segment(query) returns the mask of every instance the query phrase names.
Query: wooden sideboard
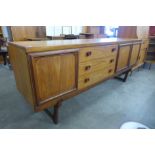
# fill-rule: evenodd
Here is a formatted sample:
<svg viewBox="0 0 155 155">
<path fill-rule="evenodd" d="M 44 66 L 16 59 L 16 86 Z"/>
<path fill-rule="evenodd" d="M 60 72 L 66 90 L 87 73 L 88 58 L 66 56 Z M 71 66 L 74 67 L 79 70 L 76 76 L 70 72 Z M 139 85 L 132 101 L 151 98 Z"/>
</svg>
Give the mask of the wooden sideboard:
<svg viewBox="0 0 155 155">
<path fill-rule="evenodd" d="M 18 89 L 27 101 L 31 103 L 35 111 L 40 111 L 45 110 L 52 118 L 55 123 L 59 122 L 58 121 L 58 110 L 63 100 L 65 100 L 86 90 L 110 78 L 117 77 L 115 78 L 122 79 L 118 76 L 123 74 L 126 76 L 121 80 L 125 81 L 129 72 L 137 63 L 141 48 L 142 40 L 136 39 L 107 38 L 106 38 L 102 39 L 86 39 L 66 40 L 44 41 L 33 41 L 11 42 L 9 44 L 9 52 L 11 63 L 13 67 L 16 83 Z M 54 109 L 53 115 L 47 109 L 53 105 Z"/>
</svg>

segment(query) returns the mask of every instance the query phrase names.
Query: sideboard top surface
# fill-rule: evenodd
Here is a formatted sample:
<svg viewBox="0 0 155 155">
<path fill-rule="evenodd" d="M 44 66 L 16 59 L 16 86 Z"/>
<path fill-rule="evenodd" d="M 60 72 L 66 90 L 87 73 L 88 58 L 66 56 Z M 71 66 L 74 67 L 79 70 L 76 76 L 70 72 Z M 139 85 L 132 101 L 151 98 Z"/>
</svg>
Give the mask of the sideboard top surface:
<svg viewBox="0 0 155 155">
<path fill-rule="evenodd" d="M 48 51 L 60 50 L 65 49 L 78 48 L 94 46 L 103 45 L 112 45 L 117 44 L 130 42 L 141 41 L 140 39 L 131 38 L 127 39 L 129 38 L 100 38 L 98 39 L 83 39 L 65 40 L 57 40 L 39 41 L 23 41 L 13 42 L 9 42 L 10 45 L 18 46 L 18 47 L 26 49 L 26 52 L 29 53 L 35 52 Z"/>
</svg>

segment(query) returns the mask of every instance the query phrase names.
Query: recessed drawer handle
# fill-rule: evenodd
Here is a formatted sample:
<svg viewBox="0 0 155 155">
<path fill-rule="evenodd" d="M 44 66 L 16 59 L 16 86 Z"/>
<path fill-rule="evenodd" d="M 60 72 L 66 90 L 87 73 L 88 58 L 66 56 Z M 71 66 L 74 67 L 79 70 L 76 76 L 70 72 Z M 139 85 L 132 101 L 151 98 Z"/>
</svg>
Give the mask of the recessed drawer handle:
<svg viewBox="0 0 155 155">
<path fill-rule="evenodd" d="M 93 52 L 90 51 L 86 52 L 86 54 L 87 58 L 89 55 L 90 57 L 92 53 Z"/>
<path fill-rule="evenodd" d="M 89 65 L 90 66 L 86 66 L 85 69 L 86 71 L 90 70 L 91 66 Z"/>
<path fill-rule="evenodd" d="M 83 81 L 86 83 L 90 81 L 90 80 L 91 79 L 87 78 Z"/>
<path fill-rule="evenodd" d="M 116 48 L 112 48 L 111 52 L 112 50 L 112 52 L 116 51 Z"/>
<path fill-rule="evenodd" d="M 111 73 L 112 71 L 112 69 L 108 69 L 110 70 L 107 72 Z"/>
<path fill-rule="evenodd" d="M 110 63 L 114 62 L 114 59 L 112 59 L 111 58 Z"/>
</svg>

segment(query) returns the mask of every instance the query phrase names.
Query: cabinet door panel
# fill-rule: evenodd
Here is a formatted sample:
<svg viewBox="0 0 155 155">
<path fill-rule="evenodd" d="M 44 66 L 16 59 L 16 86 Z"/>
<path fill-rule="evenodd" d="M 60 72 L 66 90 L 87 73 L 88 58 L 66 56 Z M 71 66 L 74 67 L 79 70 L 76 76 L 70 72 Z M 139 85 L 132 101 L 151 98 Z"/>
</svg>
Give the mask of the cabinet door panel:
<svg viewBox="0 0 155 155">
<path fill-rule="evenodd" d="M 73 90 L 71 89 L 75 88 L 75 79 L 76 69 L 75 65 L 76 67 L 75 60 L 75 55 L 71 54 L 73 55 L 69 54 L 71 55 L 67 55 L 61 56 L 61 70 L 60 74 L 61 72 L 60 77 L 61 77 L 60 81 L 61 85 L 60 86 L 60 90 L 63 92 L 70 90 Z"/>
<path fill-rule="evenodd" d="M 137 63 L 138 56 L 140 47 L 140 44 L 135 44 L 137 45 L 133 45 L 131 56 L 130 63 L 130 65 L 133 65 Z"/>
<path fill-rule="evenodd" d="M 141 49 L 140 52 L 139 61 L 138 59 L 138 64 L 143 64 L 144 62 L 145 57 L 146 53 L 146 47 L 145 49 Z"/>
<path fill-rule="evenodd" d="M 118 59 L 117 66 L 117 71 L 120 71 L 128 67 L 128 63 L 130 54 L 130 48 L 131 50 L 130 45 L 126 46 L 120 46 L 119 51 Z"/>
<path fill-rule="evenodd" d="M 75 89 L 76 87 L 76 60 L 76 54 L 66 54 L 62 55 L 57 55 L 41 57 L 34 58 L 32 61 L 33 66 L 34 78 L 38 101 L 42 103 L 45 100 L 51 99 L 59 96 L 66 93 L 71 91 Z"/>
</svg>

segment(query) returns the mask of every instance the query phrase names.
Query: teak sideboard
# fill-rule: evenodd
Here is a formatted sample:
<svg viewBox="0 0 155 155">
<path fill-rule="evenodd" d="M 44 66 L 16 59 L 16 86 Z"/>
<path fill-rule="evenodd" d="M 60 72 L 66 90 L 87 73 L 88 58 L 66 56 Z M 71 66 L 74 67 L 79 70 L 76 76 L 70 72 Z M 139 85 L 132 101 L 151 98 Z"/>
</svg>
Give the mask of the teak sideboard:
<svg viewBox="0 0 155 155">
<path fill-rule="evenodd" d="M 44 41 L 33 41 L 11 42 L 9 44 L 9 54 L 15 77 L 16 83 L 18 89 L 28 102 L 32 104 L 34 111 L 40 111 L 45 110 L 47 114 L 49 114 L 55 123 L 58 123 L 58 110 L 63 100 L 67 99 L 84 91 L 110 78 L 114 77 L 124 81 L 126 80 L 129 72 L 133 67 L 137 64 L 140 53 L 141 45 L 144 49 L 143 41 L 139 39 L 132 39 L 110 38 L 105 38 L 101 39 L 88 39 L 66 40 Z M 48 107 L 54 107 L 53 113 L 49 112 Z M 119 77 L 124 73 L 124 79 Z"/>
</svg>

